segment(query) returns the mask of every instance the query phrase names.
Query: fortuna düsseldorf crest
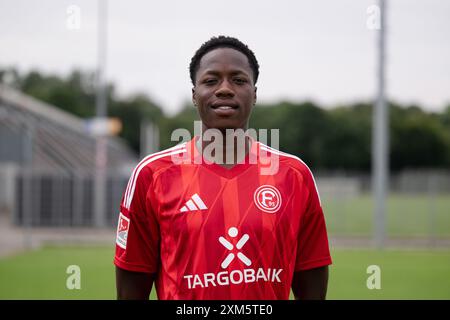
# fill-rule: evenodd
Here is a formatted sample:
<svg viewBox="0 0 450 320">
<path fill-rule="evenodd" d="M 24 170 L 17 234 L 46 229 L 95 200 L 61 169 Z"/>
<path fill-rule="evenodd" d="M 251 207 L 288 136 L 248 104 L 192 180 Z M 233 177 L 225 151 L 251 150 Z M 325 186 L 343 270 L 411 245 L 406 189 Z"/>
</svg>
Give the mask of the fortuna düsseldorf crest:
<svg viewBox="0 0 450 320">
<path fill-rule="evenodd" d="M 261 210 L 268 213 L 274 213 L 278 211 L 281 206 L 282 198 L 281 200 L 281 195 L 277 188 L 273 186 L 269 185 L 262 185 L 255 191 L 254 196 L 254 201 L 256 206 Z"/>
</svg>

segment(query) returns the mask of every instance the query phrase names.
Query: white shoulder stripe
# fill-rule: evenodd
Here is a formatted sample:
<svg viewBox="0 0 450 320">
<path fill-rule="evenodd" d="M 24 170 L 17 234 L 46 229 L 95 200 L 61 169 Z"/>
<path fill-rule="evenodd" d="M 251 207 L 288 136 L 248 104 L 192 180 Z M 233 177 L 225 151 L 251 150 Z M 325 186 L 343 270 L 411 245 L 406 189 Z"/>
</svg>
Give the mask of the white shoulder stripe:
<svg viewBox="0 0 450 320">
<path fill-rule="evenodd" d="M 181 150 L 176 150 L 172 152 L 158 155 L 149 159 L 140 166 L 136 173 L 134 181 L 132 185 L 131 186 L 130 192 L 127 199 L 126 198 L 125 206 L 128 210 L 129 209 L 133 198 L 136 185 L 137 179 L 141 170 L 148 164 L 156 160 L 164 157 L 182 153 L 188 151 L 185 149 L 179 149 Z"/>
<path fill-rule="evenodd" d="M 146 161 L 152 157 L 163 153 L 169 152 L 172 150 L 179 149 L 184 147 L 186 143 L 182 143 L 182 144 L 154 153 L 147 156 L 138 163 L 138 164 L 134 169 L 128 182 L 124 198 L 127 199 L 129 195 L 131 187 L 131 186 L 134 182 L 136 173 L 139 167 Z"/>
<path fill-rule="evenodd" d="M 186 152 L 185 143 L 182 144 L 156 153 L 155 153 L 146 157 L 138 164 L 134 170 L 128 183 L 124 199 L 124 204 L 127 209 L 129 209 L 131 204 L 135 189 L 137 178 L 142 169 L 148 164 L 155 160 L 159 159 L 163 157 L 181 153 Z"/>
<path fill-rule="evenodd" d="M 261 149 L 281 155 L 295 159 L 299 161 L 304 165 L 306 166 L 306 167 L 309 171 L 313 180 L 317 195 L 318 195 L 320 207 L 321 205 L 321 201 L 320 196 L 315 179 L 313 174 L 307 164 L 298 157 L 294 155 L 279 151 L 279 150 L 272 148 L 261 143 Z"/>
</svg>

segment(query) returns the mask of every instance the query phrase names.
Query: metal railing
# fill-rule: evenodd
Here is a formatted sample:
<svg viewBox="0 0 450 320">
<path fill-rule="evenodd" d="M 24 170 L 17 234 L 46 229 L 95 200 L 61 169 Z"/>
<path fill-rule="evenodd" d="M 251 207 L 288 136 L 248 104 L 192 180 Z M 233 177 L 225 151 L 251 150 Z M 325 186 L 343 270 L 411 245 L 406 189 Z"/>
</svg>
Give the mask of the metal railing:
<svg viewBox="0 0 450 320">
<path fill-rule="evenodd" d="M 13 213 L 13 224 L 20 226 L 43 226 L 54 227 L 61 226 L 88 227 L 93 225 L 94 219 L 94 171 L 81 171 L 81 170 L 65 173 L 31 170 L 20 170 L 17 174 L 15 196 L 15 207 Z M 107 177 L 107 186 L 105 198 L 106 208 L 106 217 L 104 227 L 111 227 L 116 224 L 119 205 L 128 180 L 128 176 L 122 176 L 108 172 Z"/>
</svg>

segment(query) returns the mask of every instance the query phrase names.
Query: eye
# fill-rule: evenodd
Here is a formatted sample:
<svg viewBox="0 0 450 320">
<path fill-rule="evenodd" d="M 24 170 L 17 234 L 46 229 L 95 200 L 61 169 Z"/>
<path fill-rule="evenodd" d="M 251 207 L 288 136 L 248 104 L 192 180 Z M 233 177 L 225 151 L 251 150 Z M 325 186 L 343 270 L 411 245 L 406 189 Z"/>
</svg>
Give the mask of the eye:
<svg viewBox="0 0 450 320">
<path fill-rule="evenodd" d="M 212 78 L 208 78 L 204 80 L 203 83 L 207 85 L 214 85 L 217 81 L 216 79 Z"/>
<path fill-rule="evenodd" d="M 243 84 L 244 84 L 248 81 L 244 78 L 236 78 L 235 77 L 234 82 L 240 85 Z"/>
</svg>

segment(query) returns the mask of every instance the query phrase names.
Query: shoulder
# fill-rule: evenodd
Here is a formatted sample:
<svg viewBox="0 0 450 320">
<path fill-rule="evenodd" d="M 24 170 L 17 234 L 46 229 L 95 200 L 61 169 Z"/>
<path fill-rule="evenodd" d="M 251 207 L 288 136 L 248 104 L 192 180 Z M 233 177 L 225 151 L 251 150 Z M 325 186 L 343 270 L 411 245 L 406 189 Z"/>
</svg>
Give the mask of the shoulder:
<svg viewBox="0 0 450 320">
<path fill-rule="evenodd" d="M 134 173 L 138 176 L 141 171 L 153 174 L 160 170 L 181 163 L 175 160 L 182 158 L 187 152 L 186 143 L 182 143 L 173 147 L 154 153 L 148 155 L 142 159 L 134 169 Z"/>
<path fill-rule="evenodd" d="M 155 174 L 159 171 L 174 165 L 178 165 L 176 160 L 175 162 L 173 156 L 178 156 L 182 157 L 185 152 L 186 154 L 186 143 L 182 143 L 175 146 L 149 155 L 143 158 L 136 166 L 132 172 L 127 185 L 124 198 L 125 207 L 129 207 L 133 199 L 136 190 L 146 190 L 150 184 Z"/>
<path fill-rule="evenodd" d="M 312 175 L 311 171 L 307 164 L 299 157 L 295 155 L 284 152 L 268 146 L 264 144 L 259 142 L 260 148 L 260 154 L 265 153 L 270 157 L 277 156 L 279 160 L 281 165 L 289 167 L 303 175 Z"/>
<path fill-rule="evenodd" d="M 266 155 L 270 157 L 274 155 L 278 157 L 280 166 L 286 166 L 290 168 L 300 176 L 302 181 L 306 184 L 307 188 L 316 192 L 320 203 L 320 198 L 316 182 L 314 176 L 312 172 L 308 166 L 302 159 L 297 156 L 284 152 L 278 150 L 261 143 L 259 143 L 261 151 L 269 153 Z"/>
</svg>

